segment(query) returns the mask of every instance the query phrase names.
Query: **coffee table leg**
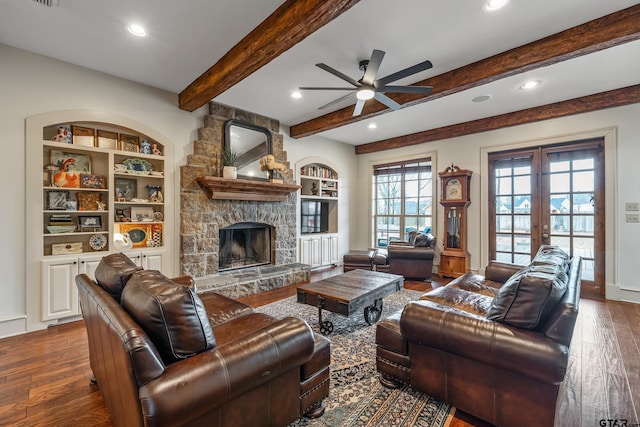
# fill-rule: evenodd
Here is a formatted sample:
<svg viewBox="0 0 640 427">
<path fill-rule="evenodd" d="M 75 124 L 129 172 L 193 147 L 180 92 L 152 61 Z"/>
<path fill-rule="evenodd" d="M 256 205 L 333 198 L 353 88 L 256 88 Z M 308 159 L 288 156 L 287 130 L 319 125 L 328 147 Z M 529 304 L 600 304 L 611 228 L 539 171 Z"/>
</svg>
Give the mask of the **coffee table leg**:
<svg viewBox="0 0 640 427">
<path fill-rule="evenodd" d="M 372 325 L 376 323 L 380 319 L 383 306 L 383 302 L 382 298 L 375 300 L 374 304 L 373 304 L 364 308 L 364 317 L 367 324 Z"/>
<path fill-rule="evenodd" d="M 318 297 L 318 304 L 319 322 L 320 332 L 324 335 L 328 335 L 332 333 L 334 328 L 333 323 L 329 321 L 323 321 L 322 318 L 322 309 L 324 305 L 324 298 L 320 297 Z"/>
</svg>

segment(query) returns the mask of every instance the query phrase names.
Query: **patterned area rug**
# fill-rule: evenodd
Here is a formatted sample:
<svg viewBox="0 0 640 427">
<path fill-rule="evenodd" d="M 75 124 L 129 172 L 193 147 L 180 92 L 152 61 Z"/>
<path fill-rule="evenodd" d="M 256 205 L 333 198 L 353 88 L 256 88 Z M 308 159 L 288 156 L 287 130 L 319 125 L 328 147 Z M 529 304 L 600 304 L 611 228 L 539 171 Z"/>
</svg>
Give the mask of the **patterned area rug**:
<svg viewBox="0 0 640 427">
<path fill-rule="evenodd" d="M 334 329 L 329 338 L 331 342 L 331 387 L 329 397 L 325 400 L 326 408 L 325 414 L 317 419 L 301 418 L 289 427 L 305 427 L 398 426 L 441 427 L 448 426 L 456 409 L 408 387 L 394 390 L 387 389 L 378 382 L 375 361 L 375 325 L 371 326 L 366 323 L 362 311 L 349 318 L 323 310 L 323 320 L 330 320 L 334 325 Z M 255 309 L 277 317 L 294 316 L 304 319 L 315 332 L 319 332 L 317 308 L 296 302 L 296 297 L 292 297 Z M 403 290 L 385 298 L 381 319 L 402 308 L 407 302 L 417 299 L 422 292 L 407 290 Z"/>
</svg>

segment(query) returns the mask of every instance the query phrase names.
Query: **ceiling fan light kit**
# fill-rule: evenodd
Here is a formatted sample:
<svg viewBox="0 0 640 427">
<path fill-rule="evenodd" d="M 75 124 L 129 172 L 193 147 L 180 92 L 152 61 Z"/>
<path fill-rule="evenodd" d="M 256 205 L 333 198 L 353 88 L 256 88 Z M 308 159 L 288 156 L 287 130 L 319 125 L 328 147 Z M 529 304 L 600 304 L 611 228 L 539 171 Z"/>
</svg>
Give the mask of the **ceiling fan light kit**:
<svg viewBox="0 0 640 427">
<path fill-rule="evenodd" d="M 316 64 L 316 66 L 351 84 L 354 87 L 300 87 L 299 90 L 345 90 L 351 92 L 318 108 L 324 109 L 352 97 L 355 92 L 357 101 L 354 109 L 353 116 L 360 116 L 366 101 L 373 98 L 394 110 L 402 108 L 400 104 L 388 97 L 385 93 L 403 93 L 425 95 L 431 94 L 433 88 L 429 86 L 388 86 L 388 84 L 412 75 L 432 68 L 432 63 L 427 60 L 382 78 L 376 79 L 385 52 L 380 50 L 374 50 L 369 60 L 359 61 L 359 67 L 364 73 L 362 78 L 358 81 L 323 63 Z"/>
</svg>

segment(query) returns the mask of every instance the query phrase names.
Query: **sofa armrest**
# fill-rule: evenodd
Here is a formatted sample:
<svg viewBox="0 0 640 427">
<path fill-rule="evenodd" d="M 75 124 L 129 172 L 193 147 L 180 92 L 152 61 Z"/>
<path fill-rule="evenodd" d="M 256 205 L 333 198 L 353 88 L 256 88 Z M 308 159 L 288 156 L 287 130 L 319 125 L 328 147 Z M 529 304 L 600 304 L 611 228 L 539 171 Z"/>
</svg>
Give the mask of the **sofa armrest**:
<svg viewBox="0 0 640 427">
<path fill-rule="evenodd" d="M 309 326 L 302 320 L 290 317 L 278 321 L 260 330 L 237 339 L 221 346 L 167 366 L 162 376 L 140 388 L 139 393 L 146 426 L 156 426 L 181 425 L 204 415 L 232 399 L 301 365 L 311 357 L 314 349 L 314 336 Z"/>
<path fill-rule="evenodd" d="M 413 301 L 404 308 L 400 323 L 402 335 L 406 340 L 493 366 L 553 384 L 559 384 L 564 378 L 568 361 L 568 347 L 545 337 L 542 333 L 511 327 L 502 323 L 489 320 L 482 316 L 469 313 L 455 308 L 430 301 Z"/>
<path fill-rule="evenodd" d="M 187 286 L 195 292 L 196 291 L 195 282 L 192 276 L 188 275 L 184 275 L 186 276 L 181 276 L 169 279 L 172 281 L 177 284 L 183 285 Z"/>
<path fill-rule="evenodd" d="M 521 270 L 524 266 L 507 263 L 500 262 L 496 261 L 490 261 L 486 268 L 484 274 L 485 278 L 492 281 L 501 283 L 505 283 L 512 275 Z"/>
</svg>

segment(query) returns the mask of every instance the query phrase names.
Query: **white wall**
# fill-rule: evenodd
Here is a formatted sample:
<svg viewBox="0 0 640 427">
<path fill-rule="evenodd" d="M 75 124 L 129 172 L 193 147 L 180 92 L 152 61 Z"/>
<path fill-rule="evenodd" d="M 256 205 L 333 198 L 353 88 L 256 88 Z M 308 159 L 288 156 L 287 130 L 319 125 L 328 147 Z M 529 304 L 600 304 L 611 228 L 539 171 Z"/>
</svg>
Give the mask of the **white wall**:
<svg viewBox="0 0 640 427">
<path fill-rule="evenodd" d="M 469 250 L 471 254 L 471 270 L 480 272 L 488 260 L 486 240 L 482 238 L 487 235 L 487 172 L 486 157 L 488 152 L 513 147 L 575 140 L 586 135 L 596 135 L 605 137 L 606 187 L 606 253 L 607 265 L 606 272 L 607 298 L 640 302 L 640 278 L 634 264 L 640 257 L 640 224 L 625 222 L 625 202 L 640 202 L 640 169 L 638 165 L 640 154 L 640 104 L 632 105 L 514 127 L 382 152 L 358 156 L 358 182 L 356 187 L 363 190 L 356 193 L 359 218 L 370 218 L 371 214 L 368 202 L 370 195 L 371 165 L 393 159 L 403 159 L 430 154 L 434 160 L 434 171 L 438 173 L 453 163 L 462 168 L 472 170 L 471 203 L 468 216 Z M 371 226 L 369 221 L 357 221 L 351 231 L 352 246 L 363 248 L 370 246 Z M 443 208 L 438 204 L 435 232 L 439 242 L 444 234 L 441 223 Z M 439 178 L 436 185 L 438 201 L 439 197 Z"/>
<path fill-rule="evenodd" d="M 154 129 L 176 145 L 166 148 L 173 150 L 176 164 L 184 164 L 186 154 L 192 152 L 191 145 L 201 124 L 204 112 L 200 110 L 190 113 L 178 109 L 177 95 L 23 51 L 0 44 L 0 92 L 2 99 L 0 106 L 0 120 L 3 136 L 0 142 L 4 161 L 5 181 L 0 187 L 0 199 L 2 203 L 2 219 L 0 223 L 0 234 L 2 241 L 0 248 L 0 269 L 2 276 L 0 307 L 0 337 L 25 332 L 14 327 L 19 324 L 25 324 L 27 294 L 25 280 L 26 271 L 25 254 L 26 218 L 25 185 L 25 118 L 47 112 L 67 110 L 86 110 L 107 112 L 126 117 Z M 179 206 L 166 206 L 174 209 L 176 218 L 179 213 Z M 175 236 L 173 241 L 180 242 L 179 238 Z M 176 187 L 173 194 L 180 194 Z"/>
<path fill-rule="evenodd" d="M 353 248 L 350 237 L 350 230 L 354 228 L 358 220 L 355 210 L 357 174 L 357 170 L 354 166 L 356 159 L 354 146 L 317 136 L 312 136 L 299 140 L 288 137 L 289 132 L 283 125 L 282 132 L 284 136 L 284 146 L 288 160 L 297 178 L 300 166 L 310 163 L 322 163 L 337 171 L 339 177 L 338 226 L 339 259 L 342 260 L 342 255 Z"/>
</svg>

